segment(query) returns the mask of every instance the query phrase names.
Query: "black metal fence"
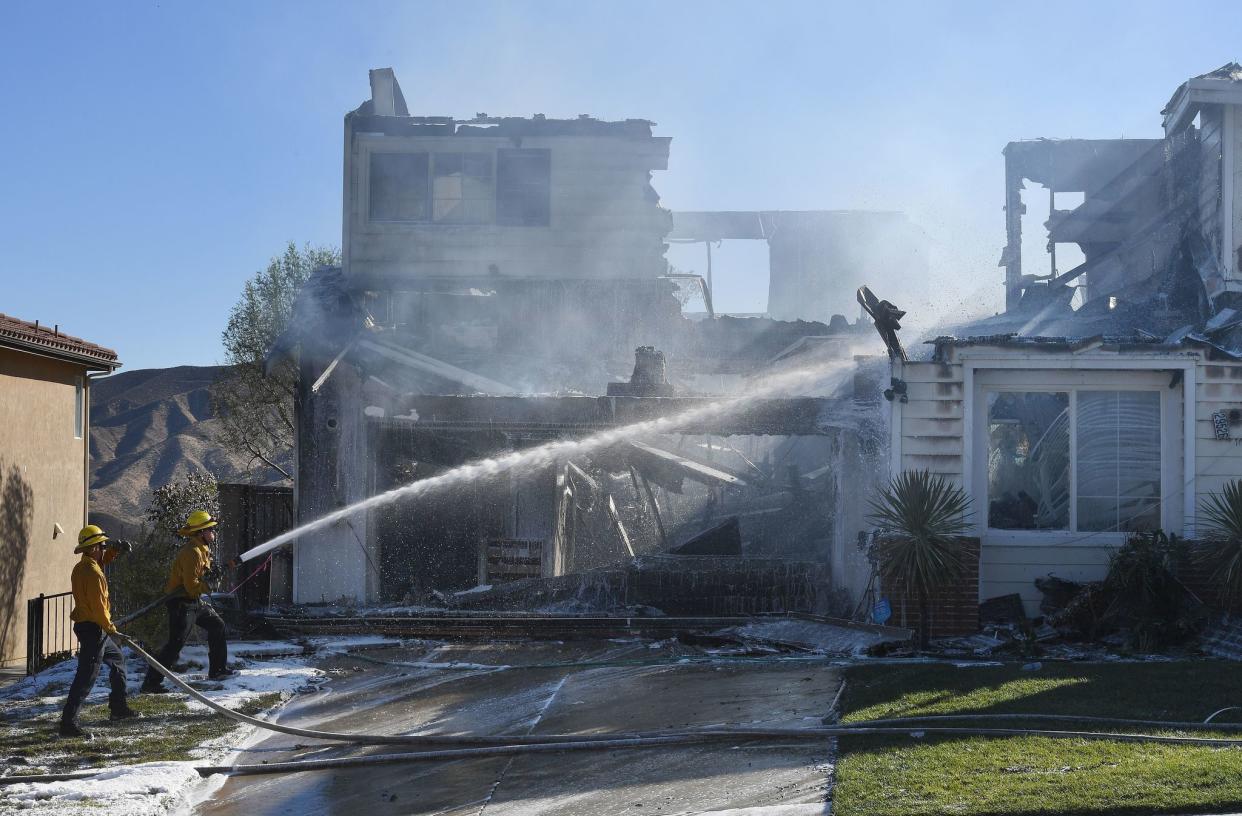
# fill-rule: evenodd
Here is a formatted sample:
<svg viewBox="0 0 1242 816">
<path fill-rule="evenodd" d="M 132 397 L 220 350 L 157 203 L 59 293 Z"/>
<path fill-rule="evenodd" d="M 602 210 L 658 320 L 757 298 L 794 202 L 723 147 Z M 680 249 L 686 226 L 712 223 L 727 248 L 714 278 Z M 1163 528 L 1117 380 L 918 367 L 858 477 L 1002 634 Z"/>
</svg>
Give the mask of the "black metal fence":
<svg viewBox="0 0 1242 816">
<path fill-rule="evenodd" d="M 27 654 L 26 673 L 31 676 L 48 666 L 68 658 L 76 651 L 77 645 L 72 629 L 73 623 L 69 617 L 73 607 L 72 591 L 49 595 L 41 595 L 27 601 Z"/>
</svg>

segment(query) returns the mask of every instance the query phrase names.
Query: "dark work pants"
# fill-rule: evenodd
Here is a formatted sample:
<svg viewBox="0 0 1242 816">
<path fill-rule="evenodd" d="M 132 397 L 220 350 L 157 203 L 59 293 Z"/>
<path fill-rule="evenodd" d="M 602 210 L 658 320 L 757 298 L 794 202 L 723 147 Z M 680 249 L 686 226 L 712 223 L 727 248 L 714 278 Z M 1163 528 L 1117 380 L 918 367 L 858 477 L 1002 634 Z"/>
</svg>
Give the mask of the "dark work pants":
<svg viewBox="0 0 1242 816">
<path fill-rule="evenodd" d="M 77 669 L 69 690 L 62 716 L 63 721 L 76 722 L 79 710 L 95 684 L 102 664 L 108 664 L 110 685 L 109 706 L 114 713 L 126 710 L 126 687 L 125 660 L 119 648 L 103 631 L 99 625 L 91 622 L 74 623 L 73 630 L 80 644 Z"/>
<path fill-rule="evenodd" d="M 169 640 L 157 655 L 157 661 L 168 669 L 176 662 L 187 639 L 191 626 L 195 623 L 206 632 L 208 640 L 209 662 L 209 674 L 226 669 L 227 649 L 225 635 L 225 624 L 216 611 L 209 604 L 183 599 L 173 599 L 166 603 L 169 626 Z M 158 685 L 163 677 L 153 668 L 149 668 L 144 685 Z"/>
</svg>

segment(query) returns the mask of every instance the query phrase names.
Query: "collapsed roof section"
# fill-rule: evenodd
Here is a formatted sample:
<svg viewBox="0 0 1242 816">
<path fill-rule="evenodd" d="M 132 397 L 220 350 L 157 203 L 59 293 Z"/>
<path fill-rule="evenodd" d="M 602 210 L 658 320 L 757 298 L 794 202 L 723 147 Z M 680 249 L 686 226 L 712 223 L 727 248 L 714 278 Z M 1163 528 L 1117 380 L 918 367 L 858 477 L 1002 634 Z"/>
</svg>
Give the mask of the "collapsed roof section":
<svg viewBox="0 0 1242 816">
<path fill-rule="evenodd" d="M 966 328 L 966 332 L 1075 335 L 1144 333 L 1162 337 L 1184 326 L 1191 331 L 1221 309 L 1239 305 L 1242 292 L 1242 68 L 1232 63 L 1181 84 L 1163 113 L 1166 133 L 1163 139 L 1067 140 L 1042 139 L 1009 143 L 1005 148 L 1007 243 L 999 264 L 1005 268 L 1006 315 Z M 1048 190 L 1050 215 L 1046 224 L 1050 262 L 1047 271 L 1024 269 L 1022 261 L 1023 189 L 1028 180 Z M 1057 268 L 1056 245 L 1077 244 L 1085 261 L 1071 270 Z M 1058 194 L 1081 194 L 1081 203 L 1071 209 L 1058 209 Z M 1082 308 L 1071 307 L 1076 292 L 1081 293 Z"/>
</svg>

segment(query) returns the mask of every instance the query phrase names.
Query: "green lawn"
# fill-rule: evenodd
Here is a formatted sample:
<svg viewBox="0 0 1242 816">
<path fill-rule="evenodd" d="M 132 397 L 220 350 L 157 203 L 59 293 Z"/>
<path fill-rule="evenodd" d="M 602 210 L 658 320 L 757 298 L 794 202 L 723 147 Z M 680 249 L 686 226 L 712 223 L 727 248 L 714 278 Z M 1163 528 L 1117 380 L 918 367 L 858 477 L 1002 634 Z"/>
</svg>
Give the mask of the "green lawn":
<svg viewBox="0 0 1242 816">
<path fill-rule="evenodd" d="M 130 705 L 144 716 L 139 720 L 109 722 L 107 704 L 86 706 L 79 714 L 83 727 L 94 735 L 94 739 L 59 738 L 56 734 L 60 716 L 59 709 L 24 701 L 9 708 L 0 722 L 0 762 L 13 763 L 12 774 L 58 773 L 90 768 L 94 769 L 142 762 L 192 759 L 192 750 L 204 742 L 222 737 L 239 728 L 233 721 L 208 710 L 191 710 L 179 695 L 159 696 L 141 695 L 130 700 Z M 267 694 L 249 701 L 239 708 L 244 713 L 255 714 L 277 704 L 280 694 Z"/>
<path fill-rule="evenodd" d="M 836 816 L 875 816 L 879 814 L 943 814 L 1182 813 L 1242 810 L 1242 749 L 1055 739 L 1040 737 L 898 739 L 853 737 L 842 739 L 833 804 Z M 1222 707 L 1242 704 L 1242 665 L 1212 661 L 1189 662 L 1091 665 L 1047 663 L 1037 672 L 1022 671 L 1019 666 L 956 668 L 949 666 L 875 666 L 850 668 L 842 702 L 843 722 L 921 714 L 1000 713 L 1073 714 L 1196 722 Z M 1123 730 L 1075 725 L 1006 721 L 988 725 L 1079 730 Z"/>
</svg>

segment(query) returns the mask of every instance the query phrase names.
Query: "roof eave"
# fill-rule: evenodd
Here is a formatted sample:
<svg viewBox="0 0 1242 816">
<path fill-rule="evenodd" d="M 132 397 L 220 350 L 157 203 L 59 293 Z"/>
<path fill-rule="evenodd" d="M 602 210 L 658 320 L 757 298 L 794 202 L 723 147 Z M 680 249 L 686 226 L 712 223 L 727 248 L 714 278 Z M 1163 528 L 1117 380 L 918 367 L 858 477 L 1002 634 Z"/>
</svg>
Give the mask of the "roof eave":
<svg viewBox="0 0 1242 816">
<path fill-rule="evenodd" d="M 89 371 L 97 371 L 110 373 L 120 368 L 123 364 L 118 360 L 109 360 L 101 357 L 59 349 L 53 348 L 37 343 L 24 341 L 19 338 L 4 336 L 0 336 L 0 347 L 9 348 L 38 356 L 81 365 Z"/>
<path fill-rule="evenodd" d="M 1201 77 L 1189 80 L 1181 85 L 1164 110 L 1164 128 L 1167 134 L 1182 128 L 1198 111 L 1203 104 L 1242 104 L 1242 83 L 1227 79 Z"/>
</svg>

